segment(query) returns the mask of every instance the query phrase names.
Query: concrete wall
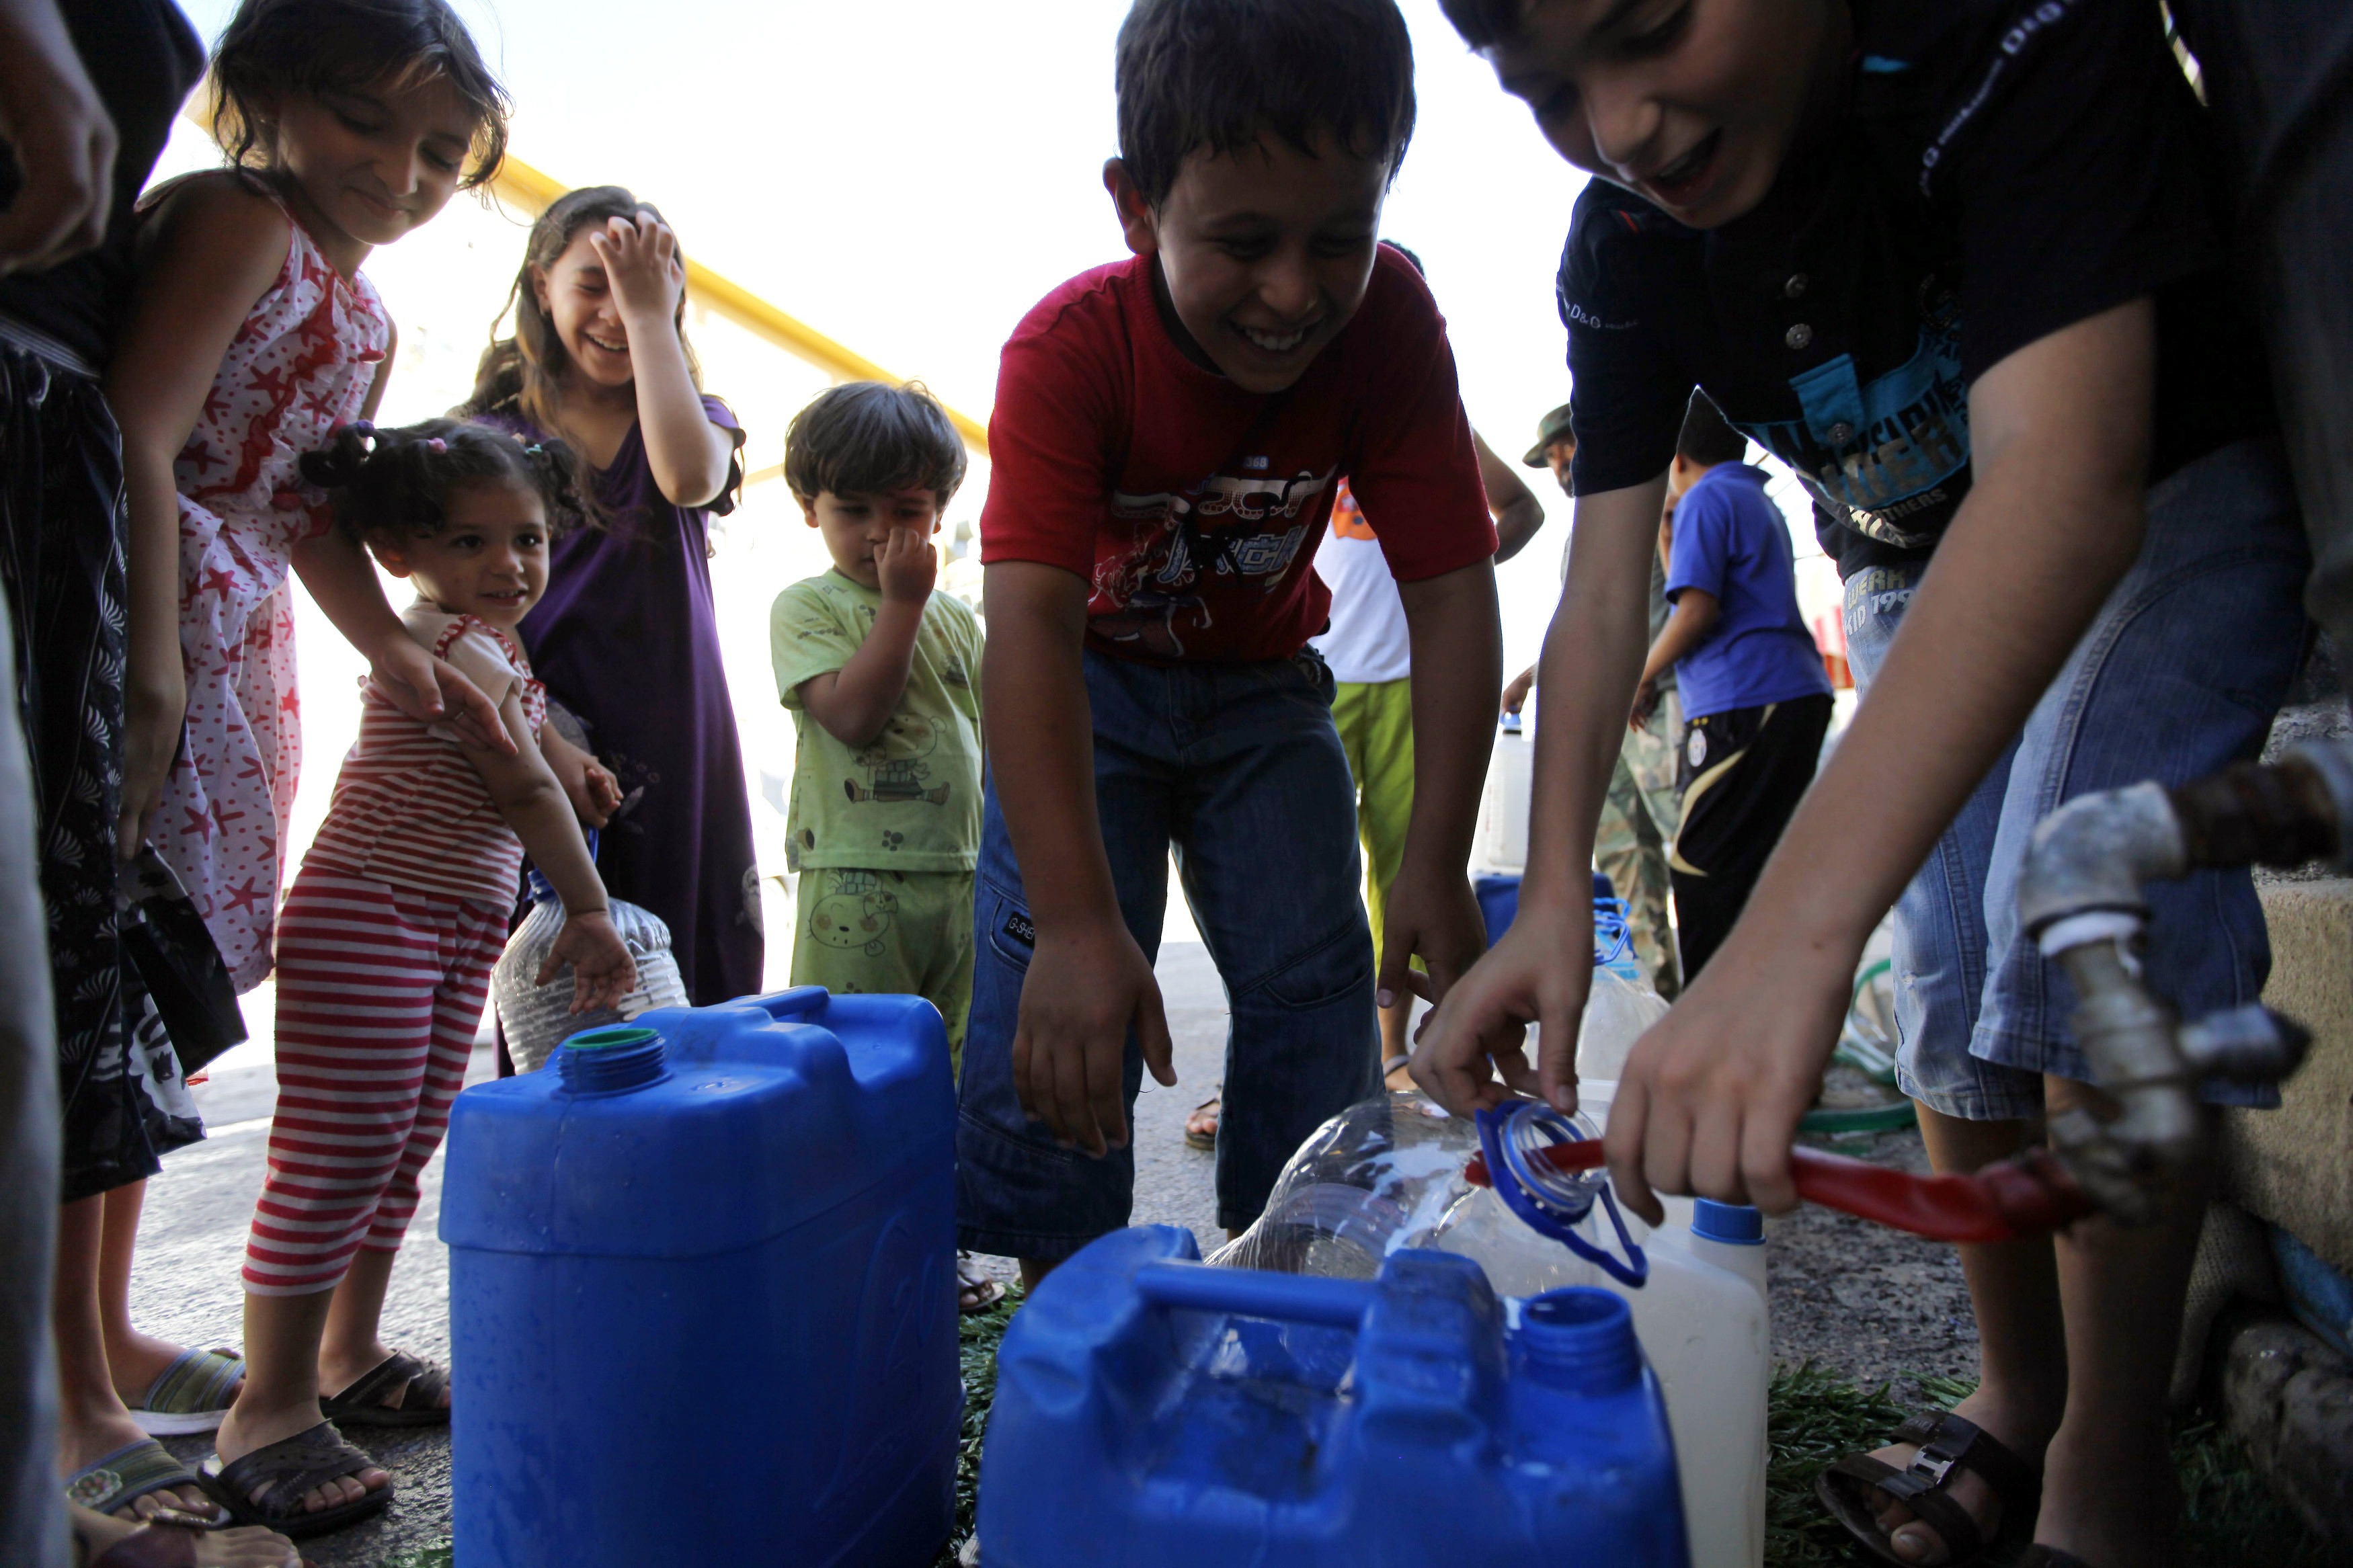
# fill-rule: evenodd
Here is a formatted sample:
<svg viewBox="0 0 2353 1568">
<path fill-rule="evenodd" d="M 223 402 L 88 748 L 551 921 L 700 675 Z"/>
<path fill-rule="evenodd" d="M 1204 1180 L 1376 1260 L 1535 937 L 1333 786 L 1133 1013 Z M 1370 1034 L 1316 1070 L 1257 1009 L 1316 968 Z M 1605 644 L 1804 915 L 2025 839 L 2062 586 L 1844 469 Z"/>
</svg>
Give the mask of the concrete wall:
<svg viewBox="0 0 2353 1568">
<path fill-rule="evenodd" d="M 2263 1001 L 2313 1030 L 2313 1047 L 2304 1067 L 2284 1088 L 2280 1110 L 2228 1112 L 2224 1140 L 2224 1187 L 2243 1208 L 2294 1233 L 2337 1268 L 2353 1274 L 2353 879 L 2268 882 L 2260 886 L 2274 960 Z"/>
</svg>

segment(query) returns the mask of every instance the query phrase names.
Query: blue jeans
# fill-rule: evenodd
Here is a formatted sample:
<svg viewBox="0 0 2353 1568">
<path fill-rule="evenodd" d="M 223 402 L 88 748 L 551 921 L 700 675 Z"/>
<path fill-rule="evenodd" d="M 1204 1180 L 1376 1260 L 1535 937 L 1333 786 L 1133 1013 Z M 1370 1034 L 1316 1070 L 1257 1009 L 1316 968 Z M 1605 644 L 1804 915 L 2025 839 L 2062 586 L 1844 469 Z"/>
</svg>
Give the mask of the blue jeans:
<svg viewBox="0 0 2353 1568">
<path fill-rule="evenodd" d="M 1378 1089 L 1372 945 L 1363 904 L 1352 778 L 1330 711 L 1334 680 L 1318 655 L 1243 665 L 1155 666 L 1086 653 L 1099 818 L 1124 922 L 1148 959 L 1157 957 L 1172 845 L 1184 893 L 1229 994 L 1229 1027 L 1216 1167 L 1219 1225 L 1239 1229 L 1258 1217 L 1282 1163 L 1318 1125 Z M 991 773 L 976 890 L 976 973 L 960 1081 L 957 1190 L 960 1246 L 993 1254 L 1056 1260 L 1129 1222 L 1135 1169 L 1132 1149 L 1114 1149 L 1100 1161 L 1064 1147 L 1022 1114 L 1012 1083 L 1010 1051 L 1032 946 L 1029 910 Z M 1123 1094 L 1131 1119 L 1144 1068 L 1134 1033 L 1127 1039 Z"/>
<path fill-rule="evenodd" d="M 2258 754 L 2307 641 L 2298 598 L 2309 561 L 2298 513 L 2277 443 L 2251 440 L 2209 454 L 2151 489 L 2144 549 L 2011 744 L 1962 808 L 1897 902 L 1894 938 L 1899 1084 L 1909 1096 L 1947 1115 L 1983 1121 L 2039 1115 L 2044 1074 L 2089 1082 L 2090 1070 L 2065 1026 L 2074 1000 L 2063 976 L 2018 929 L 2016 885 L 2032 826 L 2069 797 L 2152 779 L 2175 786 Z M 2209 870 L 2147 889 L 2151 912 L 2146 967 L 2152 986 L 2187 1018 L 2258 999 L 2271 963 L 2263 917 L 2247 869 Z M 1865 569 L 1845 583 L 1845 622 L 1852 668 L 1864 689 L 1880 668 L 1923 567 Z M 2276 1090 L 2221 1088 L 2208 1097 L 2237 1103 L 2276 1104 Z"/>
</svg>

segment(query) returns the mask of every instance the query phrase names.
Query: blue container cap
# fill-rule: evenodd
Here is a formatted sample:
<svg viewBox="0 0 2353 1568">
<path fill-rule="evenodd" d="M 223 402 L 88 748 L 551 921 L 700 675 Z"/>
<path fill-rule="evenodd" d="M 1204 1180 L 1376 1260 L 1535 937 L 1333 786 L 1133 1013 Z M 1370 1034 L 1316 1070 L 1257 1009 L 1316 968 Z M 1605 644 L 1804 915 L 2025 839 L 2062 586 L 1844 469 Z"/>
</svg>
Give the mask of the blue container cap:
<svg viewBox="0 0 2353 1568">
<path fill-rule="evenodd" d="M 1518 1338 L 1529 1374 L 1540 1383 L 1584 1396 L 1599 1397 L 1622 1392 L 1640 1382 L 1641 1354 L 1626 1300 L 1609 1291 L 1592 1287 L 1570 1287 L 1543 1293 L 1527 1300 L 1521 1310 Z"/>
<path fill-rule="evenodd" d="M 1703 1197 L 1696 1199 L 1690 1228 L 1694 1236 L 1729 1245 L 1763 1245 L 1764 1228 L 1761 1212 L 1754 1206 L 1722 1203 Z"/>
</svg>

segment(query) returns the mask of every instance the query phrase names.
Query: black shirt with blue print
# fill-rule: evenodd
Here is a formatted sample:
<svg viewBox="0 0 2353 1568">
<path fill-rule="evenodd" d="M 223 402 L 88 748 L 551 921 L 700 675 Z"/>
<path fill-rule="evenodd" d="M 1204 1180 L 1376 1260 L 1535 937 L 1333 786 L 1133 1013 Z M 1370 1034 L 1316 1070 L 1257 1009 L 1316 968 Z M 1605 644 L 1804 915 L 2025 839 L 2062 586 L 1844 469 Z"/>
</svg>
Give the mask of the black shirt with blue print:
<svg viewBox="0 0 2353 1568">
<path fill-rule="evenodd" d="M 1639 196 L 1596 178 L 1579 197 L 1557 284 L 1573 383 L 1577 492 L 1595 494 L 1654 479 L 1670 461 L 1691 388 L 1704 387 L 1727 418 L 1793 470 L 1813 499 L 1819 539 L 1841 573 L 1926 559 L 1970 485 L 1968 387 L 2016 349 L 2125 302 L 2153 296 L 2158 328 L 2151 482 L 2215 447 L 2274 427 L 2267 373 L 2244 302 L 2223 268 L 2224 199 L 2201 110 L 2164 37 L 2155 0 L 1853 0 L 1855 44 L 1842 105 L 1799 137 L 1763 203 L 1730 224 L 1704 233 L 1679 226 Z"/>
</svg>

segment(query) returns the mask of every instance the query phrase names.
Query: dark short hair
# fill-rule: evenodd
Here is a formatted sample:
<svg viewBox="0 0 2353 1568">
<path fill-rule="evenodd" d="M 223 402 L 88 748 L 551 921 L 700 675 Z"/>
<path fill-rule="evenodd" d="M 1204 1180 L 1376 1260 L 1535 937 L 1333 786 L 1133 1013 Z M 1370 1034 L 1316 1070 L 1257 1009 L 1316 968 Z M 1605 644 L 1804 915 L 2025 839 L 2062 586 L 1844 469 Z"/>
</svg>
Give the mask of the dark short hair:
<svg viewBox="0 0 2353 1568">
<path fill-rule="evenodd" d="M 1530 0 L 1440 0 L 1441 8 L 1469 48 L 1480 49 L 1517 37 Z"/>
<path fill-rule="evenodd" d="M 1703 391 L 1693 392 L 1676 445 L 1677 456 L 1704 467 L 1744 460 L 1746 453 L 1746 438 L 1725 420 L 1716 406 Z"/>
<path fill-rule="evenodd" d="M 1397 240 L 1384 237 L 1379 242 L 1395 250 L 1409 263 L 1417 273 L 1427 281 L 1427 268 L 1420 256 L 1415 251 Z"/>
<path fill-rule="evenodd" d="M 1119 147 L 1130 178 L 1153 206 L 1166 201 L 1185 159 L 1198 150 L 1226 155 L 1275 135 L 1303 153 L 1321 132 L 1358 157 L 1387 159 L 1393 178 L 1409 144 L 1416 117 L 1411 41 L 1395 0 L 1135 0 L 1117 36 L 1115 74 Z"/>
<path fill-rule="evenodd" d="M 470 166 L 462 176 L 461 188 L 474 188 L 492 179 L 503 158 L 508 135 L 509 96 L 484 61 L 471 36 L 445 0 L 244 0 L 215 45 L 210 69 L 216 91 L 213 133 L 234 164 L 245 164 L 259 152 L 265 165 L 275 132 L 267 105 L 290 91 L 359 90 L 385 82 L 446 79 L 478 116 Z"/>
<path fill-rule="evenodd" d="M 944 510 L 965 479 L 968 460 L 964 444 L 944 407 L 920 382 L 893 386 L 874 381 L 835 385 L 819 394 L 793 418 L 786 434 L 784 476 L 796 497 L 806 502 L 828 492 L 839 496 L 884 493 L 920 486 L 934 492 Z"/>
<path fill-rule="evenodd" d="M 339 427 L 326 447 L 302 455 L 299 464 L 303 479 L 329 492 L 336 527 L 353 540 L 418 538 L 438 534 L 448 522 L 449 492 L 464 483 L 501 483 L 539 493 L 546 506 L 551 537 L 579 519 L 581 510 L 571 482 L 575 463 L 562 442 L 528 439 L 482 425 L 440 417 L 406 426 L 381 430 L 364 421 Z"/>
</svg>

